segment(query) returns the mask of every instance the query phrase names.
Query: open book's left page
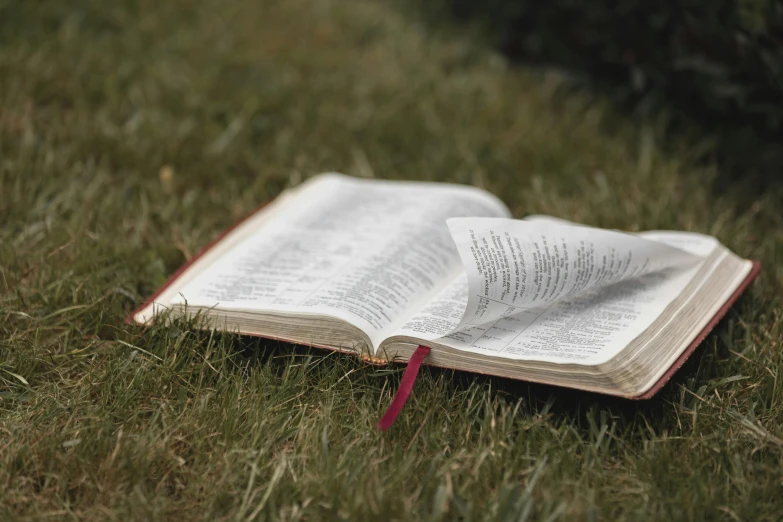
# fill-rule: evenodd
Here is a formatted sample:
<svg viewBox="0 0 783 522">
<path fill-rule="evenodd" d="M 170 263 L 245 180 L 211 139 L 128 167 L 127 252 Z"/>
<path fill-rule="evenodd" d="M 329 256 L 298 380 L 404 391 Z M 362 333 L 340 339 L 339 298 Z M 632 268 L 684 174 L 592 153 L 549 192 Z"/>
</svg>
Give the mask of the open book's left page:
<svg viewBox="0 0 783 522">
<path fill-rule="evenodd" d="M 240 238 L 226 237 L 234 245 L 182 280 L 183 284 L 171 290 L 160 306 L 212 311 L 275 312 L 336 317 L 366 333 L 374 348 L 392 331 L 449 283 L 462 268 L 460 260 L 446 224 L 448 218 L 462 216 L 508 216 L 508 209 L 496 198 L 476 188 L 433 183 L 412 183 L 358 179 L 329 173 L 310 180 L 292 197 L 285 198 L 258 229 L 242 227 Z"/>
</svg>

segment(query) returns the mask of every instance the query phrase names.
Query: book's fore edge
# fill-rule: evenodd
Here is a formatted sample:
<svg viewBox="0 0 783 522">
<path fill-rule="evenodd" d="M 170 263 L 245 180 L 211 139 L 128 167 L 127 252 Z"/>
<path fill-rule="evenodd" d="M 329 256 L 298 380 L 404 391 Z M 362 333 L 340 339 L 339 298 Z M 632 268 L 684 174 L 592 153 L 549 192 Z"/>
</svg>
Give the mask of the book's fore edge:
<svg viewBox="0 0 783 522">
<path fill-rule="evenodd" d="M 654 396 L 670 381 L 673 376 L 684 364 L 710 333 L 720 322 L 728 312 L 734 304 L 761 272 L 762 266 L 760 262 L 755 260 L 751 260 L 752 266 L 751 270 L 743 281 L 735 291 L 726 301 L 710 321 L 694 339 L 688 347 L 652 387 L 641 395 L 629 397 L 634 400 L 646 400 L 650 399 Z"/>
<path fill-rule="evenodd" d="M 135 316 L 154 303 L 157 298 L 171 286 L 193 265 L 219 243 L 239 227 L 264 210 L 272 199 L 261 205 L 237 221 L 232 225 L 221 233 L 200 250 L 197 254 L 188 260 L 176 270 L 158 290 L 125 318 L 124 323 L 129 325 L 136 324 Z"/>
<path fill-rule="evenodd" d="M 268 335 L 261 335 L 249 333 L 242 333 L 241 331 L 239 335 L 275 341 L 282 342 L 299 346 L 315 348 L 333 352 L 338 352 L 343 354 L 356 356 L 365 363 L 375 366 L 385 366 L 394 361 L 373 357 L 363 352 L 315 343 L 305 343 L 293 339 Z M 130 324 L 137 324 L 133 317 L 139 312 L 135 312 L 124 321 Z M 139 311 L 146 307 L 146 305 L 140 308 Z"/>
</svg>

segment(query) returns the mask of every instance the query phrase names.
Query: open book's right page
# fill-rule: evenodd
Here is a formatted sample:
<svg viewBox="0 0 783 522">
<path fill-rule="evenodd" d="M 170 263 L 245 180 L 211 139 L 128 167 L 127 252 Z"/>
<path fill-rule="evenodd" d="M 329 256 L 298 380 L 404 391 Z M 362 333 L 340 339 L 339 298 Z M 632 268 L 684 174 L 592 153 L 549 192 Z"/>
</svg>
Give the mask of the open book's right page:
<svg viewBox="0 0 783 522">
<path fill-rule="evenodd" d="M 434 341 L 454 348 L 508 358 L 582 364 L 601 364 L 612 357 L 650 326 L 695 277 L 702 263 L 720 244 L 713 238 L 697 234 L 677 232 L 650 232 L 636 235 L 569 224 L 560 220 L 541 218 L 527 220 L 459 218 L 448 222 L 465 267 L 465 273 L 456 279 L 398 331 L 399 335 Z"/>
</svg>

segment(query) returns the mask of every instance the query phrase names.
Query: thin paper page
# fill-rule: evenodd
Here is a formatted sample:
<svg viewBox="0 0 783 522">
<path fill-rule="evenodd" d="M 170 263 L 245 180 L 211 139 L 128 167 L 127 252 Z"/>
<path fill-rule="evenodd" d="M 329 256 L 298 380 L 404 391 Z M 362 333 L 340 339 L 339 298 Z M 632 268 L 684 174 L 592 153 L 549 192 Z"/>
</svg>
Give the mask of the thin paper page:
<svg viewBox="0 0 783 522">
<path fill-rule="evenodd" d="M 466 310 L 469 292 L 467 275 L 463 271 L 448 285 L 421 309 L 408 319 L 395 334 L 405 336 L 413 337 L 424 340 L 437 340 L 452 333 L 458 328 Z"/>
<path fill-rule="evenodd" d="M 681 269 L 668 269 L 606 287 L 602 287 L 540 307 L 525 309 L 480 325 L 470 325 L 455 331 L 467 306 L 469 292 L 466 275 L 457 279 L 401 327 L 396 335 L 437 342 L 458 349 L 506 358 L 555 362 L 578 362 L 584 364 L 598 364 L 613 356 L 640 334 L 651 324 L 696 275 L 699 265 Z"/>
<path fill-rule="evenodd" d="M 463 350 L 515 359 L 596 364 L 613 356 L 648 327 L 697 274 L 701 260 L 713 252 L 719 243 L 713 238 L 699 234 L 676 232 L 646 232 L 638 234 L 645 241 L 655 241 L 658 245 L 646 245 L 659 251 L 670 252 L 670 246 L 687 251 L 696 261 L 686 258 L 684 264 L 659 270 L 604 286 L 597 286 L 541 305 L 525 308 L 497 307 L 495 316 L 480 324 L 459 325 L 468 306 L 469 295 L 478 293 L 470 289 L 466 272 L 456 278 L 397 331 L 397 335 L 433 341 Z M 605 231 L 579 225 L 584 229 L 601 233 Z M 567 222 L 558 219 L 555 224 L 568 226 Z M 555 220 L 541 217 L 536 220 L 551 222 Z M 502 282 L 502 274 L 496 274 L 496 280 Z M 628 234 L 620 234 L 627 240 Z"/>
<path fill-rule="evenodd" d="M 584 364 L 597 364 L 608 360 L 639 335 L 652 323 L 697 274 L 697 266 L 667 269 L 605 287 L 601 287 L 543 306 L 525 309 L 481 325 L 470 325 L 441 338 L 439 342 L 456 348 L 509 358 L 558 362 L 578 362 Z"/>
<path fill-rule="evenodd" d="M 636 233 L 633 235 L 649 240 L 660 242 L 679 249 L 684 250 L 694 255 L 702 257 L 709 255 L 720 243 L 714 237 L 698 233 L 678 231 L 646 231 Z M 524 221 L 531 222 L 546 222 L 555 224 L 585 227 L 594 229 L 596 228 L 563 219 L 545 215 L 529 215 L 524 218 Z"/>
<path fill-rule="evenodd" d="M 696 258 L 696 262 L 657 271 L 607 286 L 601 286 L 533 308 L 523 308 L 484 323 L 457 328 L 468 305 L 470 291 L 467 274 L 463 273 L 400 328 L 397 335 L 435 341 L 458 349 L 507 358 L 556 362 L 578 362 L 584 364 L 598 364 L 613 356 L 645 330 L 697 275 L 702 260 L 711 254 L 719 244 L 713 237 L 693 233 L 656 231 L 640 233 L 640 237 L 685 250 Z"/>
<path fill-rule="evenodd" d="M 181 290 L 180 303 L 205 307 L 321 314 L 338 317 L 365 331 L 376 347 L 388 331 L 421 307 L 449 281 L 461 263 L 445 222 L 453 216 L 505 216 L 509 212 L 497 199 L 481 191 L 467 187 L 360 180 L 341 176 L 331 176 L 294 197 L 279 218 L 245 240 Z"/>
<path fill-rule="evenodd" d="M 599 288 L 634 279 L 669 268 L 684 267 L 698 263 L 700 257 L 667 244 L 624 233 L 581 226 L 573 226 L 542 220 L 531 221 L 487 218 L 457 218 L 448 220 L 448 224 L 467 273 L 469 288 L 468 304 L 460 328 L 483 324 L 524 310 L 537 308 Z"/>
</svg>

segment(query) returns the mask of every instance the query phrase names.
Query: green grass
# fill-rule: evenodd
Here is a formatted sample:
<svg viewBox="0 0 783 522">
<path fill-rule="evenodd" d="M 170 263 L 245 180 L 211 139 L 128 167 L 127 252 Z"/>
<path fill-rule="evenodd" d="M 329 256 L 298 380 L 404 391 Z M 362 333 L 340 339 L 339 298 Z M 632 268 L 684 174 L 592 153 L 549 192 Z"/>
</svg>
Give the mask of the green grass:
<svg viewBox="0 0 783 522">
<path fill-rule="evenodd" d="M 365 0 L 218 1 L 51 1 L 0 2 L 0 519 L 168 520 L 388 520 L 779 520 L 783 514 L 783 221 L 780 194 L 765 193 L 746 204 L 733 188 L 714 193 L 715 169 L 694 162 L 701 154 L 699 141 L 664 142 L 664 121 L 630 122 L 588 92 L 563 94 L 557 74 L 513 69 L 455 28 L 424 27 L 404 4 Z M 547 213 L 600 226 L 630 229 L 685 229 L 713 234 L 742 256 L 760 259 L 766 267 L 761 277 L 661 394 L 649 402 L 634 402 L 446 371 L 424 369 L 404 413 L 388 434 L 373 428 L 400 381 L 400 368 L 378 369 L 348 357 L 272 342 L 203 331 L 186 322 L 144 329 L 123 324 L 124 317 L 202 246 L 242 215 L 300 181 L 326 169 L 386 178 L 441 180 L 479 185 L 501 196 L 516 215 Z"/>
</svg>

